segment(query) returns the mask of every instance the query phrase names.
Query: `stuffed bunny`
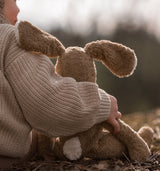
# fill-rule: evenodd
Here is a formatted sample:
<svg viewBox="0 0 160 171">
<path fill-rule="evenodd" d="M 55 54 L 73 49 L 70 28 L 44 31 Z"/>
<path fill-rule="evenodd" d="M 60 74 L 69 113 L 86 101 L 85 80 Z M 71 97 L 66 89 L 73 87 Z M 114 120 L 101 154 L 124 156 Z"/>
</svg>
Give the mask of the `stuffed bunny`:
<svg viewBox="0 0 160 171">
<path fill-rule="evenodd" d="M 87 81 L 96 83 L 96 68 L 94 62 L 95 59 L 100 61 L 114 74 L 119 77 L 123 77 L 128 76 L 132 74 L 135 68 L 137 63 L 137 59 L 133 50 L 120 44 L 105 40 L 96 41 L 86 44 L 84 48 L 78 47 L 70 47 L 65 49 L 61 42 L 51 35 L 42 31 L 34 26 L 27 22 L 20 22 L 18 26 L 18 33 L 17 31 L 19 45 L 26 50 L 35 53 L 41 53 L 46 55 L 50 57 L 57 57 L 56 72 L 60 75 L 64 77 L 73 77 L 77 82 L 83 81 Z M 115 157 L 120 157 L 124 154 L 128 155 L 131 160 L 145 161 L 150 155 L 150 150 L 149 148 L 153 134 L 153 130 L 148 127 L 143 127 L 137 132 L 135 131 L 128 125 L 121 120 L 118 120 L 120 127 L 120 132 L 114 136 L 112 128 L 107 122 L 103 122 L 95 125 L 91 128 L 85 132 L 81 132 L 75 135 L 67 137 L 61 137 L 57 138 L 52 149 L 54 156 L 59 159 L 63 159 L 76 160 L 85 157 L 100 159 L 103 159 Z M 46 137 L 46 141 L 51 141 L 52 146 L 52 139 Z M 41 151 L 41 147 L 46 145 L 39 144 L 39 151 Z"/>
</svg>

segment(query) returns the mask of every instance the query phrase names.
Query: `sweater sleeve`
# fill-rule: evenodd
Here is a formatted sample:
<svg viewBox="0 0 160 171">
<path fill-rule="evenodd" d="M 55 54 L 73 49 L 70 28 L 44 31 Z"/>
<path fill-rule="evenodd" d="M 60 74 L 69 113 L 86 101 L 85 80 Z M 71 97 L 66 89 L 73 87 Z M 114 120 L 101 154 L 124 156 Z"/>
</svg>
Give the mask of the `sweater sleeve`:
<svg viewBox="0 0 160 171">
<path fill-rule="evenodd" d="M 51 136 L 66 136 L 74 134 L 78 132 L 84 131 L 88 129 L 95 124 L 106 120 L 109 114 L 110 110 L 110 100 L 108 95 L 102 90 L 98 88 L 97 84 L 92 83 L 88 82 L 77 82 L 73 79 L 68 77 L 62 77 L 56 74 L 55 71 L 54 66 L 48 57 L 44 56 L 45 55 L 32 54 L 21 49 L 18 46 L 14 38 L 10 40 L 10 45 L 7 50 L 6 58 L 6 62 L 5 73 L 8 80 L 14 92 L 20 107 L 25 118 L 30 125 L 37 130 L 42 132 Z"/>
</svg>

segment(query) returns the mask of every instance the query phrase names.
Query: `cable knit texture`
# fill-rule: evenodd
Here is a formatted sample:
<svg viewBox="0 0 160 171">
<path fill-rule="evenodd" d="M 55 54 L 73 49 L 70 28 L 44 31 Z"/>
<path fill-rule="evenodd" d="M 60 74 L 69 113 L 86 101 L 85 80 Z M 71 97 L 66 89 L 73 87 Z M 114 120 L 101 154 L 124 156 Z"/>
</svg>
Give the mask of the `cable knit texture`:
<svg viewBox="0 0 160 171">
<path fill-rule="evenodd" d="M 49 58 L 43 55 L 32 54 L 23 50 L 17 45 L 16 38 L 16 27 L 9 24 L 1 24 L 7 21 L 1 14 L 1 20 L 3 20 L 0 25 L 0 155 L 15 157 L 22 157 L 28 152 L 31 142 L 31 130 L 33 128 L 50 136 L 56 137 L 57 136 L 66 136 L 74 134 L 78 132 L 86 130 L 95 124 L 107 119 L 110 109 L 110 101 L 108 95 L 95 84 L 87 82 L 77 82 L 73 79 L 68 77 L 64 78 L 56 74 L 54 67 Z"/>
<path fill-rule="evenodd" d="M 5 23 L 9 24 L 10 24 L 10 23 L 7 18 L 4 17 L 1 13 L 1 7 L 0 10 L 0 24 L 7 24 Z"/>
</svg>

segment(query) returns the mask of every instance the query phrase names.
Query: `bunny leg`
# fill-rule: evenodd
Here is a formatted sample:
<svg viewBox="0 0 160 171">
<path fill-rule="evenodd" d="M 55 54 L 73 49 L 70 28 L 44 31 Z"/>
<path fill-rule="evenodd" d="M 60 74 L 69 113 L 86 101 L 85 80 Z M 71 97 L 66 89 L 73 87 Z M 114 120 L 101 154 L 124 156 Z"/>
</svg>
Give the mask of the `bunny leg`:
<svg viewBox="0 0 160 171">
<path fill-rule="evenodd" d="M 125 146 L 112 134 L 108 132 L 104 132 L 100 139 L 99 139 L 98 143 L 95 143 L 90 150 L 86 155 L 86 157 L 101 159 L 112 158 L 118 158 L 122 156 L 122 155 L 124 155 L 122 154 L 127 152 Z"/>
<path fill-rule="evenodd" d="M 122 121 L 120 119 L 119 121 L 120 127 L 120 131 L 116 136 L 117 138 L 125 144 L 128 150 L 129 155 L 131 159 L 131 160 L 144 161 L 148 158 L 150 154 L 150 150 L 147 144 L 139 134 L 135 131 L 128 125 Z"/>
</svg>

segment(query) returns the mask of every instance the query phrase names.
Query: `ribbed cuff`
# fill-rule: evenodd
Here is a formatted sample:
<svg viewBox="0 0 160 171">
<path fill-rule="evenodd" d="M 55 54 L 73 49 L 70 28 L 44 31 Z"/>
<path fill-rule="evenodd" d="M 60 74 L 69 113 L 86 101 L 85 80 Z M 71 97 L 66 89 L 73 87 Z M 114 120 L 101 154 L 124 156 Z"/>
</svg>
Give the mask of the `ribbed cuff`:
<svg viewBox="0 0 160 171">
<path fill-rule="evenodd" d="M 100 104 L 99 109 L 96 116 L 96 122 L 99 123 L 103 121 L 107 120 L 108 117 L 110 112 L 110 105 L 111 107 L 109 95 L 103 90 L 101 89 L 99 89 L 100 98 L 101 100 Z"/>
</svg>

